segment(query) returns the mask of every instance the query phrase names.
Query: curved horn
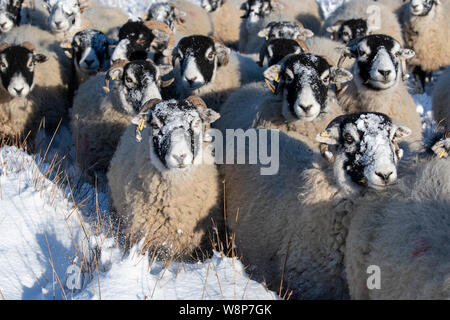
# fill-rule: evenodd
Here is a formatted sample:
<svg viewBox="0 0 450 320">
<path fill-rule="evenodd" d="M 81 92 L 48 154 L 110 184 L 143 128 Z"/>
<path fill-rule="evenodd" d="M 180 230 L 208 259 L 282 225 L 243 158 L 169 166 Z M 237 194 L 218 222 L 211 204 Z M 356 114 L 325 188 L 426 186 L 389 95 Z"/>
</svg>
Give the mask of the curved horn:
<svg viewBox="0 0 450 320">
<path fill-rule="evenodd" d="M 300 21 L 296 21 L 297 26 L 301 29 L 305 29 L 303 25 Z"/>
<path fill-rule="evenodd" d="M 136 139 L 139 143 L 140 142 L 142 141 L 142 135 L 141 133 L 145 126 L 147 121 L 147 117 L 148 111 L 154 108 L 156 104 L 157 104 L 163 100 L 156 98 L 148 101 L 144 104 L 139 113 L 137 116 L 133 118 L 131 122 L 136 125 L 135 134 Z"/>
<path fill-rule="evenodd" d="M 304 41 L 300 39 L 296 39 L 296 41 L 304 52 L 307 53 L 311 52 L 310 51 L 308 47 Z"/>
<path fill-rule="evenodd" d="M 3 43 L 0 43 L 0 51 L 3 51 L 9 47 L 11 46 L 7 43 L 5 42 L 1 42 Z"/>
<path fill-rule="evenodd" d="M 22 47 L 23 47 L 31 51 L 31 52 L 35 52 L 36 50 L 35 46 L 30 42 L 26 41 L 22 43 Z"/>
<path fill-rule="evenodd" d="M 155 98 L 153 99 L 151 99 L 146 102 L 145 102 L 143 106 L 139 112 L 140 115 L 146 114 L 149 110 L 153 109 L 155 105 L 162 101 L 161 99 Z"/>
<path fill-rule="evenodd" d="M 105 86 L 102 87 L 103 90 L 107 93 L 109 93 L 110 92 L 109 85 L 111 77 L 110 76 L 110 71 L 114 69 L 119 67 L 123 67 L 129 63 L 129 61 L 125 60 L 118 60 L 113 64 L 107 72 L 105 76 Z"/>
<path fill-rule="evenodd" d="M 207 108 L 207 106 L 203 99 L 198 96 L 190 96 L 184 100 L 187 101 L 192 104 L 192 105 L 196 107 Z"/>
<path fill-rule="evenodd" d="M 158 30 L 163 32 L 169 34 L 169 38 L 167 47 L 173 47 L 175 43 L 175 39 L 173 31 L 170 28 L 167 24 L 161 21 L 154 20 L 151 20 L 144 22 L 144 24 L 148 29 L 153 30 Z"/>
</svg>

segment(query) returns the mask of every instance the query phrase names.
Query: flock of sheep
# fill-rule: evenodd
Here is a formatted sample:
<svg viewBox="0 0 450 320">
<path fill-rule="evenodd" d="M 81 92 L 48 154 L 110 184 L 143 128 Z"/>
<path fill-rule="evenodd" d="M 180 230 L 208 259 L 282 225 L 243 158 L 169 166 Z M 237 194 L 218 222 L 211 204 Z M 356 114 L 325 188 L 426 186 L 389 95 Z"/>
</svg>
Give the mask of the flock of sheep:
<svg viewBox="0 0 450 320">
<path fill-rule="evenodd" d="M 185 256 L 199 248 L 205 249 L 224 226 L 235 236 L 237 248 L 246 263 L 252 266 L 252 276 L 276 290 L 281 286 L 300 299 L 450 298 L 450 163 L 447 158 L 450 151 L 450 68 L 442 72 L 433 91 L 433 112 L 440 129 L 429 139 L 422 138 L 422 124 L 406 82 L 410 67 L 418 90 L 423 89 L 434 73 L 450 65 L 449 18 L 450 0 L 349 0 L 324 20 L 315 0 L 202 0 L 202 8 L 186 0 L 154 3 L 138 21 L 131 21 L 123 11 L 80 0 L 0 0 L 0 138 L 5 139 L 25 139 L 33 149 L 39 128 L 52 133 L 62 121 L 69 121 L 78 164 L 88 176 L 106 175 L 112 203 L 123 230 L 135 243 L 144 238 L 145 249 L 159 248 Z M 212 137 L 207 131 L 211 126 L 224 132 L 229 129 L 279 130 L 279 172 L 275 175 L 260 175 L 261 164 L 215 165 Z M 381 287 L 370 290 L 367 284 L 369 265 L 381 269 Z"/>
</svg>

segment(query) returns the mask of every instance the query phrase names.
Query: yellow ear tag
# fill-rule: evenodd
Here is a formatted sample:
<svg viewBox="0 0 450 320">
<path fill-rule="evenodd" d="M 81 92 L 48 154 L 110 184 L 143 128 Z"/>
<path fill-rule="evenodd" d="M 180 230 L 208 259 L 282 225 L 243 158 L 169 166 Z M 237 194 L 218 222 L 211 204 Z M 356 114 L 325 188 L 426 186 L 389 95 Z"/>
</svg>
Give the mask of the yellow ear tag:
<svg viewBox="0 0 450 320">
<path fill-rule="evenodd" d="M 359 182 L 363 184 L 366 184 L 367 183 L 367 179 L 364 178 L 359 181 Z"/>
<path fill-rule="evenodd" d="M 439 158 L 443 158 L 446 152 L 445 148 L 444 151 L 443 149 L 439 155 Z"/>
<path fill-rule="evenodd" d="M 111 76 L 111 79 L 115 81 L 117 78 L 117 76 L 113 75 L 115 76 Z"/>
<path fill-rule="evenodd" d="M 276 82 L 280 81 L 279 80 L 279 74 L 277 74 L 274 80 Z"/>
<path fill-rule="evenodd" d="M 330 135 L 326 132 L 323 132 L 319 135 L 322 137 L 327 137 Z"/>
<path fill-rule="evenodd" d="M 142 120 L 138 127 L 139 131 L 142 131 L 144 127 L 145 123 L 145 120 Z"/>
<path fill-rule="evenodd" d="M 266 35 L 265 40 L 268 40 L 270 38 L 267 36 Z"/>
</svg>

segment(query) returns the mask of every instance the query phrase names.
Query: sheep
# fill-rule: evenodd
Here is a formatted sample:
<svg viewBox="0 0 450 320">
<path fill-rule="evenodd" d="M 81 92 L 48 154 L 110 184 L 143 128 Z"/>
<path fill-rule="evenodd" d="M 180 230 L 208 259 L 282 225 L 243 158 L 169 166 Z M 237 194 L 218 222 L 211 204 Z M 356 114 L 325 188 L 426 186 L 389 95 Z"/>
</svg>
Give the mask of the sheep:
<svg viewBox="0 0 450 320">
<path fill-rule="evenodd" d="M 78 31 L 89 28 L 97 29 L 111 36 L 115 33 L 116 27 L 122 25 L 128 20 L 128 16 L 121 9 L 90 4 L 88 0 L 44 0 L 43 4 L 49 13 L 48 24 L 49 30 L 58 37 L 63 37 L 61 40 L 72 37 Z"/>
<path fill-rule="evenodd" d="M 449 66 L 439 78 L 438 82 L 434 86 L 432 97 L 432 108 L 434 120 L 444 127 L 448 131 L 450 131 L 450 68 Z"/>
<path fill-rule="evenodd" d="M 412 49 L 416 52 L 416 56 L 408 62 L 413 68 L 414 73 L 417 85 L 421 84 L 424 90 L 425 84 L 426 78 L 431 76 L 431 73 L 439 69 L 450 65 L 450 35 L 449 31 L 450 27 L 450 23 L 447 15 L 450 10 L 450 2 L 437 0 L 413 0 L 404 7 L 402 15 L 402 20 L 404 25 L 403 29 L 406 46 Z"/>
<path fill-rule="evenodd" d="M 165 49 L 174 47 L 174 34 L 168 25 L 163 22 L 155 20 L 146 21 L 146 22 L 130 20 L 119 29 L 119 42 L 111 57 L 112 63 L 119 60 L 144 60 L 148 58 L 158 64 L 168 64 L 170 63 L 162 53 Z"/>
<path fill-rule="evenodd" d="M 239 46 L 240 53 L 257 53 L 263 44 L 263 40 L 257 37 L 258 32 L 271 22 L 276 21 L 285 21 L 300 20 L 303 25 L 308 29 L 314 32 L 318 32 L 320 27 L 320 14 L 318 5 L 314 0 L 300 1 L 293 1 L 255 0 L 249 0 L 241 5 L 241 10 L 245 11 L 240 27 Z"/>
<path fill-rule="evenodd" d="M 304 47 L 302 47 L 302 44 L 297 41 L 291 39 L 287 39 L 282 38 L 278 39 L 267 40 L 260 53 L 260 57 L 258 63 L 259 67 L 263 67 L 265 59 L 267 58 L 267 66 L 269 67 L 281 61 L 285 57 L 291 54 L 298 54 L 306 52 Z"/>
<path fill-rule="evenodd" d="M 420 117 L 416 111 L 416 106 L 406 86 L 403 82 L 401 74 L 404 69 L 403 61 L 414 57 L 414 51 L 401 48 L 400 43 L 386 35 L 371 35 L 349 42 L 342 55 L 356 58 L 353 68 L 353 80 L 343 94 L 339 97 L 339 102 L 346 114 L 361 111 L 375 111 L 385 113 L 395 120 L 408 126 L 413 130 L 413 134 L 409 137 L 408 142 L 420 141 L 422 137 L 422 126 Z"/>
<path fill-rule="evenodd" d="M 350 294 L 352 299 L 450 299 L 450 247 L 448 239 L 450 232 L 449 208 L 450 202 L 450 159 L 441 159 L 437 157 L 419 165 L 413 163 L 392 193 L 373 203 L 366 203 L 355 211 L 349 230 L 347 241 L 345 265 Z M 369 266 L 376 266 L 381 275 L 380 287 L 370 291 L 367 286 L 369 276 L 368 271 Z M 447 138 L 447 156 L 450 148 L 450 140 Z"/>
<path fill-rule="evenodd" d="M 225 165 L 221 171 L 224 175 L 227 208 L 226 213 L 227 226 L 235 236 L 237 247 L 255 280 L 265 280 L 270 289 L 280 291 L 282 284 L 287 293 L 292 290 L 292 297 L 302 299 L 340 299 L 349 298 L 344 265 L 344 254 L 347 230 L 354 204 L 370 202 L 379 197 L 381 193 L 388 192 L 397 179 L 397 166 L 402 153 L 397 144 L 400 139 L 407 136 L 411 131 L 406 127 L 395 125 L 389 117 L 379 113 L 365 112 L 336 117 L 316 138 L 318 142 L 327 144 L 333 151 L 335 160 L 333 164 L 322 162 L 314 163 L 315 157 L 304 143 L 281 132 L 277 138 L 272 134 L 271 144 L 276 144 L 279 167 L 277 175 L 260 175 L 261 165 Z"/>
<path fill-rule="evenodd" d="M 3 41 L 0 45 L 1 100 L 0 107 L 0 134 L 2 138 L 24 139 L 29 135 L 27 141 L 33 150 L 34 144 L 34 139 L 41 124 L 45 122 L 45 129 L 53 131 L 67 112 L 67 104 L 63 91 L 60 86 L 52 84 L 60 81 L 59 75 L 52 73 L 57 62 L 46 50 L 39 50 L 40 54 L 31 42 L 24 42 L 20 45 L 11 45 Z"/>
<path fill-rule="evenodd" d="M 208 107 L 217 110 L 231 92 L 247 83 L 263 80 L 261 71 L 255 61 L 249 57 L 233 52 L 220 41 L 211 37 L 199 35 L 193 35 L 181 39 L 173 50 L 165 50 L 166 56 L 171 54 L 174 68 L 176 97 L 186 97 L 192 95 L 198 95 L 207 103 Z M 179 60 L 179 65 L 176 66 L 176 60 Z"/>
<path fill-rule="evenodd" d="M 21 13 L 22 9 L 23 1 L 25 0 L 0 0 L 0 33 L 7 33 L 13 28 L 20 25 L 22 17 Z"/>
<path fill-rule="evenodd" d="M 178 40 L 182 37 L 194 34 L 198 34 L 208 36 L 213 34 L 213 27 L 207 12 L 197 5 L 185 0 L 174 0 L 169 3 L 167 2 L 154 3 L 143 17 L 143 20 L 157 20 L 166 23 L 174 31 L 177 36 L 176 40 Z"/>
<path fill-rule="evenodd" d="M 241 19 L 241 14 L 240 10 L 241 0 L 202 0 L 201 6 L 208 12 L 213 26 L 213 36 L 224 42 L 228 46 L 237 47 L 239 39 L 239 34 Z"/>
<path fill-rule="evenodd" d="M 86 79 L 100 72 L 105 72 L 109 69 L 112 52 L 115 47 L 117 40 L 110 38 L 100 31 L 91 29 L 88 29 L 78 32 L 74 35 L 73 39 L 69 39 L 61 43 L 61 45 L 67 58 L 71 59 L 72 63 L 72 73 L 74 78 L 72 82 L 73 87 L 72 90 L 76 90 Z"/>
<path fill-rule="evenodd" d="M 73 106 L 70 112 L 70 122 L 75 148 L 77 162 L 84 171 L 88 174 L 105 172 L 116 148 L 119 138 L 133 117 L 140 109 L 142 104 L 153 98 L 161 98 L 160 91 L 161 86 L 170 85 L 170 80 L 161 79 L 173 69 L 169 66 L 155 66 L 152 61 L 137 60 L 130 62 L 121 60 L 112 65 L 106 75 L 100 74 L 89 79 L 80 86 L 74 98 Z M 109 78 L 115 80 L 112 90 L 109 89 Z M 103 86 L 106 92 L 101 91 Z"/>
<path fill-rule="evenodd" d="M 144 250 L 157 249 L 170 252 L 178 256 L 187 256 L 199 247 L 203 248 L 210 244 L 208 236 L 212 229 L 212 219 L 219 226 L 224 217 L 221 208 L 221 188 L 217 169 L 212 160 L 211 150 L 208 145 L 203 143 L 203 132 L 202 127 L 215 121 L 220 115 L 207 107 L 201 99 L 191 97 L 182 101 L 173 100 L 163 101 L 156 99 L 150 101 L 123 134 L 113 158 L 107 175 L 111 198 L 125 232 L 130 234 L 132 244 L 144 238 Z M 142 144 L 135 141 L 135 124 L 141 124 L 143 119 L 145 124 L 142 133 L 145 140 Z"/>
<path fill-rule="evenodd" d="M 396 40 L 403 46 L 403 39 L 402 30 L 397 18 L 390 8 L 380 3 L 376 3 L 372 0 L 351 0 L 336 9 L 326 20 L 320 32 L 321 36 L 328 36 L 335 40 L 339 40 L 346 43 L 353 39 L 374 33 L 381 34 L 385 34 L 390 36 Z"/>
<path fill-rule="evenodd" d="M 268 128 L 273 129 L 278 129 L 286 133 L 294 132 L 306 143 L 314 145 L 316 133 L 323 129 L 329 121 L 342 113 L 333 90 L 329 87 L 334 83 L 338 83 L 351 80 L 352 76 L 349 71 L 331 66 L 326 58 L 310 54 L 296 54 L 285 57 L 280 63 L 268 68 L 264 74 L 270 89 L 272 82 L 276 83 L 272 92 L 264 88 L 262 83 L 250 84 L 233 93 L 221 107 L 221 118 L 216 124 L 217 128 L 224 132 L 228 129 Z"/>
</svg>

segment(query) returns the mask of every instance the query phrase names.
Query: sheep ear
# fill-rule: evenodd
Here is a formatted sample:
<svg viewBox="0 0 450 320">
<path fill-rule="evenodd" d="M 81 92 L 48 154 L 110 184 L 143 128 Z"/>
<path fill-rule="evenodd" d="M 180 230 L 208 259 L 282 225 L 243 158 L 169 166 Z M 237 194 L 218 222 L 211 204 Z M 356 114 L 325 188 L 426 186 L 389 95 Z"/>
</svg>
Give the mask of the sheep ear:
<svg viewBox="0 0 450 320">
<path fill-rule="evenodd" d="M 61 42 L 60 46 L 63 50 L 64 53 L 67 58 L 72 59 L 73 59 L 72 48 L 72 41 L 69 39 L 67 39 L 62 42 Z"/>
<path fill-rule="evenodd" d="M 347 116 L 348 115 L 341 115 L 343 116 L 339 116 L 330 122 L 325 130 L 318 134 L 315 138 L 316 142 L 323 143 L 329 145 L 335 145 L 339 143 L 340 133 L 340 126 L 342 122 Z"/>
<path fill-rule="evenodd" d="M 279 80 L 280 82 L 280 76 L 282 68 L 281 64 L 276 64 L 266 69 L 263 74 L 264 75 L 265 81 L 270 90 L 275 94 L 277 92 L 278 84 Z"/>
<path fill-rule="evenodd" d="M 112 80 L 116 80 L 122 77 L 122 76 L 124 69 L 122 66 L 117 66 L 119 67 L 111 68 L 109 71 L 109 75 Z"/>
<path fill-rule="evenodd" d="M 415 56 L 415 52 L 411 49 L 400 49 L 399 53 L 401 58 L 406 59 L 410 59 L 414 57 Z"/>
<path fill-rule="evenodd" d="M 435 143 L 431 148 L 431 149 L 434 153 L 434 154 L 440 158 L 448 158 L 450 151 L 450 138 L 445 138 Z"/>
<path fill-rule="evenodd" d="M 398 140 L 404 139 L 405 138 L 411 135 L 412 131 L 411 129 L 405 126 L 395 126 L 394 128 L 395 132 L 394 133 L 394 137 Z"/>
<path fill-rule="evenodd" d="M 301 40 L 305 40 L 314 36 L 314 32 L 308 29 L 301 29 L 299 32 L 299 36 L 298 34 L 297 39 Z"/>
<path fill-rule="evenodd" d="M 270 28 L 267 28 L 267 27 L 263 29 L 258 32 L 258 36 L 262 38 L 266 38 L 264 39 L 268 40 L 268 36 L 269 34 Z"/>
<path fill-rule="evenodd" d="M 204 124 L 209 124 L 214 122 L 218 119 L 220 118 L 220 114 L 217 112 L 211 109 L 202 107 L 198 107 L 196 108 L 198 112 L 198 113 Z"/>
<path fill-rule="evenodd" d="M 229 56 L 231 52 L 231 50 L 222 43 L 216 41 L 215 44 L 215 49 L 218 56 L 218 61 L 220 66 L 225 66 L 228 64 L 229 60 Z"/>
<path fill-rule="evenodd" d="M 176 22 L 179 23 L 183 24 L 185 21 L 184 17 L 187 15 L 186 13 L 176 8 L 174 8 L 174 11 Z"/>
<path fill-rule="evenodd" d="M 330 69 L 330 82 L 335 84 L 338 83 L 344 83 L 352 80 L 354 78 L 353 77 L 352 73 L 345 69 L 333 66 Z"/>
<path fill-rule="evenodd" d="M 46 55 L 42 54 L 34 54 L 33 57 L 33 62 L 36 64 L 40 64 L 45 62 L 48 61 L 48 57 Z"/>
<path fill-rule="evenodd" d="M 333 26 L 327 27 L 326 31 L 329 33 L 334 33 L 339 31 L 340 25 L 335 25 Z"/>
</svg>

